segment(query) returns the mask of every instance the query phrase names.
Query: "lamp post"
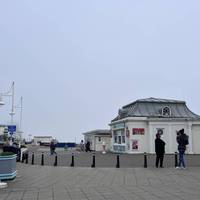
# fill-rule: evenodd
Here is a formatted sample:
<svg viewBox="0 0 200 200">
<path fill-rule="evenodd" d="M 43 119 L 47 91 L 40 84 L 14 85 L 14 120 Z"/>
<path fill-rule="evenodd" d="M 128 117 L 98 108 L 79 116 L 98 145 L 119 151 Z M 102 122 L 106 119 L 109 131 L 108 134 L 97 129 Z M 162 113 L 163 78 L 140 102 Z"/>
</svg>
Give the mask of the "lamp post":
<svg viewBox="0 0 200 200">
<path fill-rule="evenodd" d="M 14 107 L 14 108 L 19 109 L 20 109 L 20 113 L 19 126 L 19 130 L 17 131 L 18 135 L 17 133 L 19 141 L 19 146 L 21 146 L 21 142 L 20 142 L 22 138 L 22 132 L 23 134 L 22 127 L 22 116 L 23 102 L 23 97 L 20 97 L 19 103 L 15 106 Z"/>
<path fill-rule="evenodd" d="M 15 113 L 14 110 L 14 81 L 12 84 L 11 90 L 11 94 L 10 95 L 12 98 L 12 103 L 11 112 L 9 113 L 11 117 L 11 126 L 13 123 L 13 118 Z"/>
<path fill-rule="evenodd" d="M 22 131 L 22 116 L 23 102 L 23 97 L 21 96 L 19 103 L 15 106 L 13 107 L 16 108 L 20 109 L 20 117 L 19 126 L 19 130 Z"/>
<path fill-rule="evenodd" d="M 0 93 L 0 104 L 1 106 L 5 104 L 3 101 L 2 97 L 3 98 L 4 95 L 6 97 L 7 96 L 12 98 L 11 110 L 9 114 L 11 117 L 11 126 L 13 123 L 13 118 L 15 114 L 14 109 L 14 90 L 15 92 L 14 87 L 14 82 L 13 80 L 11 87 L 8 91 L 4 93 Z"/>
<path fill-rule="evenodd" d="M 6 103 L 3 102 L 3 99 L 4 95 L 6 97 L 11 97 L 12 99 L 11 106 L 11 110 L 9 114 L 11 116 L 11 120 L 10 125 L 14 125 L 13 119 L 15 114 L 15 109 L 18 109 L 19 107 L 20 111 L 19 128 L 19 129 L 18 133 L 21 134 L 22 132 L 22 111 L 23 107 L 22 102 L 23 104 L 23 98 L 21 97 L 19 102 L 16 106 L 15 103 L 14 99 L 15 91 L 15 86 L 14 88 L 15 84 L 13 80 L 11 87 L 7 92 L 1 93 L 0 94 L 0 106 L 2 106 Z M 12 140 L 12 136 L 13 132 L 10 132 L 11 138 Z M 15 132 L 16 131 L 16 127 L 15 125 L 15 130 L 12 130 Z M 20 137 L 21 140 L 21 135 L 19 135 Z"/>
<path fill-rule="evenodd" d="M 14 94 L 15 90 L 14 85 L 15 85 L 14 81 L 13 81 L 11 86 L 9 90 L 8 91 L 4 93 L 0 93 L 0 100 L 1 98 L 0 104 L 3 105 L 4 105 L 4 103 L 2 99 L 3 96 L 7 97 L 11 97 L 12 99 L 11 110 L 9 114 L 11 117 L 11 125 L 13 125 L 13 119 L 15 114 L 14 109 Z M 12 133 L 11 136 L 10 145 L 12 145 Z"/>
</svg>

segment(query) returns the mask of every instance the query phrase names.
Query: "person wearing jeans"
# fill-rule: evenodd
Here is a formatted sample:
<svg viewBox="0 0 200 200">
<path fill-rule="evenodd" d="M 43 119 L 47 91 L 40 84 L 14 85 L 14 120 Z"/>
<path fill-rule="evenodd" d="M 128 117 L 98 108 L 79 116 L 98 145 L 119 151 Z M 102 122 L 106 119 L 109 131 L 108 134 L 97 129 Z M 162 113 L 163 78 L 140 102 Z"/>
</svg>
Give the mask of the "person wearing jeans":
<svg viewBox="0 0 200 200">
<path fill-rule="evenodd" d="M 186 148 L 186 144 L 188 143 L 186 140 L 186 134 L 184 133 L 184 129 L 181 129 L 177 134 L 178 152 L 179 150 L 179 162 L 177 168 L 178 169 L 182 167 L 184 170 L 185 168 L 185 161 L 184 157 Z"/>
<path fill-rule="evenodd" d="M 179 150 L 179 162 L 178 166 L 181 167 L 181 164 L 184 169 L 185 167 L 185 161 L 184 157 L 185 151 L 183 150 Z"/>
</svg>

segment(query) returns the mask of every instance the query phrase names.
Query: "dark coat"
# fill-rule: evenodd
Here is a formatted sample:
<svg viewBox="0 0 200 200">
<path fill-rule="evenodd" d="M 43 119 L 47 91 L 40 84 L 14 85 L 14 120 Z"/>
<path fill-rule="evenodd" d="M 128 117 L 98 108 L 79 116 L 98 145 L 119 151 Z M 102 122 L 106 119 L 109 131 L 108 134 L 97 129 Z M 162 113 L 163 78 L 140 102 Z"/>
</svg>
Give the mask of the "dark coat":
<svg viewBox="0 0 200 200">
<path fill-rule="evenodd" d="M 86 146 L 86 150 L 89 150 L 90 152 L 90 142 L 88 141 L 85 146 Z"/>
<path fill-rule="evenodd" d="M 55 146 L 54 142 L 51 142 L 50 145 L 50 149 L 55 150 Z"/>
<path fill-rule="evenodd" d="M 161 139 L 160 138 L 156 138 L 155 141 L 155 150 L 156 154 L 161 155 L 165 153 L 165 142 Z"/>
<path fill-rule="evenodd" d="M 181 134 L 177 136 L 178 150 L 181 151 L 185 151 L 186 149 L 185 138 L 187 137 L 186 134 Z"/>
</svg>

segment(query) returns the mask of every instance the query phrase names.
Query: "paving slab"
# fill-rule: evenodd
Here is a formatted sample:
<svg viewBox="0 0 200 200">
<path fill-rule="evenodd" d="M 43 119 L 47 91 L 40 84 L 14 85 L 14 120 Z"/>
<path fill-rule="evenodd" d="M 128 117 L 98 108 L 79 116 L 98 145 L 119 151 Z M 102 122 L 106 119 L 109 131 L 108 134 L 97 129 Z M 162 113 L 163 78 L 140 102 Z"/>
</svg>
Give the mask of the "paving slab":
<svg viewBox="0 0 200 200">
<path fill-rule="evenodd" d="M 17 163 L 17 169 L 18 171 L 16 179 L 12 181 L 8 181 L 8 187 L 0 190 L 0 200 L 67 200 L 65 199 L 74 200 L 135 200 L 143 200 L 147 199 L 156 200 L 160 199 L 173 200 L 196 200 L 200 199 L 200 167 L 192 167 L 185 170 L 177 170 L 173 168 L 166 168 L 162 169 L 152 168 L 103 168 L 96 168 L 78 167 L 74 168 L 68 167 L 58 167 L 33 165 L 28 165 Z"/>
</svg>

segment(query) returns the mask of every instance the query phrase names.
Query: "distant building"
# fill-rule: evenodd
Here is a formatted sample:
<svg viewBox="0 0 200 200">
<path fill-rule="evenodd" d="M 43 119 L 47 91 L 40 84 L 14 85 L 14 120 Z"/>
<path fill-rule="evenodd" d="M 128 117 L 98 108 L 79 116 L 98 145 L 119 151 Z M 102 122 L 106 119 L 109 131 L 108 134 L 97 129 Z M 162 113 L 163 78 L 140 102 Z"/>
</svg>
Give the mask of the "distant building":
<svg viewBox="0 0 200 200">
<path fill-rule="evenodd" d="M 104 142 L 106 150 L 107 151 L 109 151 L 111 147 L 110 145 L 111 143 L 111 134 L 110 130 L 105 130 L 97 129 L 99 130 L 88 131 L 90 132 L 83 133 L 84 137 L 84 143 L 86 144 L 87 140 L 88 141 L 90 142 L 90 146 L 91 150 L 96 151 L 102 151 L 103 149 L 103 142 Z"/>
<path fill-rule="evenodd" d="M 3 140 L 3 136 L 5 132 L 5 129 L 8 127 L 6 125 L 2 125 L 1 123 L 0 128 L 0 142 L 4 141 Z"/>
<path fill-rule="evenodd" d="M 0 124 L 0 135 L 3 135 L 4 133 L 4 131 L 7 127 L 7 125 Z"/>
<path fill-rule="evenodd" d="M 7 134 L 8 137 L 12 137 L 11 136 L 9 132 L 9 128 L 7 128 L 11 125 L 1 124 L 0 127 L 0 141 L 3 141 L 4 134 Z M 12 126 L 15 126 L 16 132 L 15 130 L 12 136 L 13 139 L 14 137 L 15 141 L 21 141 L 22 139 L 22 132 L 19 131 L 18 126 L 14 125 Z"/>
<path fill-rule="evenodd" d="M 116 118 L 111 121 L 110 125 L 112 134 L 111 147 L 112 151 L 116 152 L 137 153 L 142 153 L 146 152 L 151 153 L 155 153 L 155 143 L 154 145 L 155 136 L 158 132 L 162 134 L 162 138 L 166 144 L 166 153 L 174 153 L 177 149 L 176 135 L 178 130 L 184 129 L 186 134 L 189 135 L 189 144 L 187 148 L 187 152 L 191 154 L 195 153 L 196 154 L 200 154 L 200 117 L 189 110 L 187 106 L 185 101 L 181 101 L 165 99 L 148 98 L 146 99 L 141 99 L 129 104 L 124 106 L 120 109 Z"/>
<path fill-rule="evenodd" d="M 50 145 L 50 144 L 53 139 L 53 137 L 51 136 L 34 136 L 33 141 L 34 144 L 37 145 Z"/>
</svg>

